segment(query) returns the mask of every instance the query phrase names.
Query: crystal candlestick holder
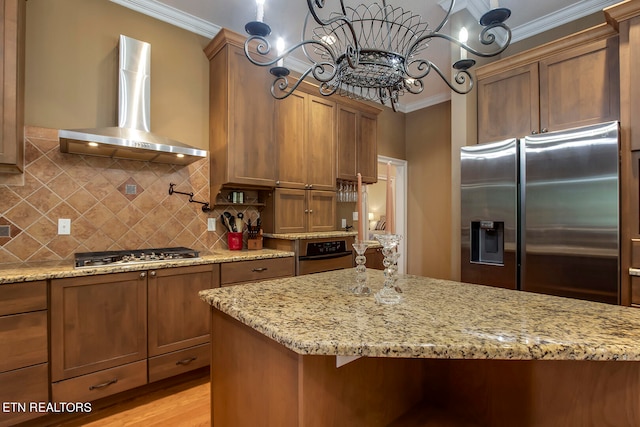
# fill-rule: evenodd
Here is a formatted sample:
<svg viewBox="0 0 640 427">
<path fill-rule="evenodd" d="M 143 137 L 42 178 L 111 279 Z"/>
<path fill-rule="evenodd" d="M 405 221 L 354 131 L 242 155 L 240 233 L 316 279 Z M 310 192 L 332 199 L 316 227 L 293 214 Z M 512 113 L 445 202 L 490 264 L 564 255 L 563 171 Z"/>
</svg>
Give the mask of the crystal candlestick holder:
<svg viewBox="0 0 640 427">
<path fill-rule="evenodd" d="M 356 284 L 348 289 L 354 294 L 363 296 L 368 295 L 372 292 L 368 286 L 367 280 L 366 265 L 365 267 L 366 260 L 365 253 L 369 243 L 362 241 L 357 241 L 352 245 L 357 254 L 355 259 L 356 265 Z"/>
<path fill-rule="evenodd" d="M 402 290 L 396 285 L 397 277 L 397 261 L 400 255 L 396 249 L 403 236 L 395 234 L 380 234 L 374 236 L 383 247 L 382 252 L 384 257 L 383 264 L 385 268 L 384 273 L 385 280 L 383 288 L 375 294 L 376 301 L 381 304 L 396 304 L 402 302 Z"/>
</svg>

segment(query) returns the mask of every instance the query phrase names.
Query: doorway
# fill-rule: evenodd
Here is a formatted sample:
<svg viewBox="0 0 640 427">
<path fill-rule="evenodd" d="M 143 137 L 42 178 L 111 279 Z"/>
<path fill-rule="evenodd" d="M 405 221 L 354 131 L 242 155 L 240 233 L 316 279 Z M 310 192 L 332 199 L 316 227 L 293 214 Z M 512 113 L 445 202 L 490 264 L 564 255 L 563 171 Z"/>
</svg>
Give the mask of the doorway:
<svg viewBox="0 0 640 427">
<path fill-rule="evenodd" d="M 364 215 L 369 221 L 369 233 L 371 236 L 377 233 L 384 233 L 384 230 L 376 230 L 376 225 L 380 224 L 386 217 L 386 190 L 388 177 L 387 176 L 387 164 L 391 162 L 391 172 L 392 188 L 394 195 L 395 219 L 395 232 L 403 236 L 398 248 L 400 255 L 398 262 L 398 273 L 406 273 L 407 259 L 406 253 L 407 243 L 407 231 L 406 226 L 407 210 L 407 161 L 399 159 L 383 156 L 378 156 L 378 182 L 367 186 L 367 206 Z"/>
</svg>

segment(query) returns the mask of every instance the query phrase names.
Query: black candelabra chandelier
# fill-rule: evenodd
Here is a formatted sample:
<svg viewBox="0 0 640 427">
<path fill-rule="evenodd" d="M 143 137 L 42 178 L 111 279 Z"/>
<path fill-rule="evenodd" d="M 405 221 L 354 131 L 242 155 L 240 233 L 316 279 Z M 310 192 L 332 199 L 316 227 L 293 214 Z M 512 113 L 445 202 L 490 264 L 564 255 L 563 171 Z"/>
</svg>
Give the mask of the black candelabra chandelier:
<svg viewBox="0 0 640 427">
<path fill-rule="evenodd" d="M 339 0 L 339 6 L 330 11 L 323 0 L 307 0 L 308 10 L 303 27 L 301 41 L 288 49 L 272 54 L 272 45 L 267 38 L 271 33 L 271 27 L 262 21 L 264 0 L 258 0 L 257 20 L 247 23 L 245 28 L 249 35 L 245 43 L 245 54 L 254 65 L 269 66 L 274 78 L 271 88 L 272 95 L 279 100 L 285 98 L 295 91 L 302 80 L 310 76 L 319 83 L 319 92 L 326 96 L 337 94 L 351 98 L 377 101 L 386 104 L 388 100 L 395 111 L 398 99 L 403 93 L 420 94 L 424 88 L 423 79 L 433 71 L 454 91 L 460 94 L 468 94 L 473 87 L 473 79 L 468 70 L 475 64 L 475 60 L 466 58 L 466 52 L 481 57 L 490 57 L 498 55 L 506 49 L 511 40 L 511 29 L 504 23 L 511 13 L 509 9 L 496 7 L 484 14 L 479 21 L 482 28 L 478 36 L 480 43 L 491 50 L 481 51 L 473 48 L 464 41 L 441 32 L 452 12 L 456 0 L 451 0 L 451 4 L 439 25 L 432 29 L 420 16 L 391 5 L 384 0 L 367 5 L 360 4 L 354 8 L 345 5 L 344 0 Z M 453 64 L 455 73 L 450 80 L 438 66 L 427 57 L 429 43 L 435 39 L 444 39 L 466 51 L 462 58 Z M 298 79 L 289 80 L 290 70 L 284 66 L 284 58 L 297 50 L 301 50 L 309 65 Z"/>
</svg>

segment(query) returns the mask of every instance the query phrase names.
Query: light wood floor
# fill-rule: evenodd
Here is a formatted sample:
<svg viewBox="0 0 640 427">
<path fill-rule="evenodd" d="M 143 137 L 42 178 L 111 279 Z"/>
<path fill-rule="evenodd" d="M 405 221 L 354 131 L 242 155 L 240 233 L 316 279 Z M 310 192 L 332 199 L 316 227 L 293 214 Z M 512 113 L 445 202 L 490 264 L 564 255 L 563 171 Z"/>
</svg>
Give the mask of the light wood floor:
<svg viewBox="0 0 640 427">
<path fill-rule="evenodd" d="M 94 427 L 162 426 L 206 427 L 210 426 L 210 385 L 208 377 L 202 377 L 139 397 L 110 407 L 98 410 L 85 417 L 57 425 L 67 427 L 87 426 Z"/>
</svg>

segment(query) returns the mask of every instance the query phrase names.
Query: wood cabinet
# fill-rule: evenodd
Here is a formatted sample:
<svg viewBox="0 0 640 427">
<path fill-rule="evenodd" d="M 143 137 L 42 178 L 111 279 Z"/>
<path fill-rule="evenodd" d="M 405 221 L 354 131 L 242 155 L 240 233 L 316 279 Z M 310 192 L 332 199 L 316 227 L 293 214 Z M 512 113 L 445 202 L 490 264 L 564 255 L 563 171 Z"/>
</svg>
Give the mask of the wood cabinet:
<svg viewBox="0 0 640 427">
<path fill-rule="evenodd" d="M 0 347 L 0 402 L 45 402 L 49 400 L 48 379 L 47 289 L 45 281 L 0 285 Z M 40 416 L 40 413 L 31 411 L 3 410 L 0 414 L 0 426 L 8 426 Z"/>
<path fill-rule="evenodd" d="M 384 258 L 381 247 L 377 248 L 368 248 L 365 253 L 366 260 L 365 264 L 367 268 L 373 269 L 384 270 L 384 266 L 383 262 Z"/>
<path fill-rule="evenodd" d="M 221 286 L 228 286 L 277 278 L 290 277 L 295 275 L 294 257 L 287 257 L 285 258 L 280 258 L 240 261 L 221 264 L 220 279 Z"/>
<path fill-rule="evenodd" d="M 24 166 L 24 64 L 25 40 L 25 18 L 26 0 L 0 0 L 0 45 L 1 49 L 0 56 L 2 67 L 0 91 L 0 117 L 2 121 L 0 128 L 0 173 L 22 173 Z"/>
<path fill-rule="evenodd" d="M 151 382 L 209 365 L 210 341 L 209 307 L 198 298 L 198 291 L 219 286 L 219 264 L 152 270 L 148 272 L 148 334 L 149 380 Z"/>
<path fill-rule="evenodd" d="M 221 186 L 227 185 L 273 187 L 276 180 L 276 147 L 274 143 L 274 117 L 275 99 L 271 96 L 270 88 L 273 77 L 266 68 L 255 66 L 249 62 L 244 53 L 244 37 L 222 28 L 204 50 L 210 62 L 210 172 L 211 194 L 216 196 Z"/>
<path fill-rule="evenodd" d="M 335 220 L 337 212 L 336 203 L 336 193 L 332 191 L 309 190 L 277 188 L 267 200 L 266 206 L 262 213 L 262 224 L 264 232 L 273 233 L 293 233 L 335 231 Z"/>
<path fill-rule="evenodd" d="M 91 401 L 151 382 L 209 365 L 209 322 L 208 307 L 198 298 L 198 291 L 219 285 L 219 267 L 215 265 L 202 265 L 51 280 L 51 365 L 52 397 L 53 401 Z"/>
<path fill-rule="evenodd" d="M 478 143 L 491 142 L 543 132 L 560 130 L 619 119 L 619 101 L 620 97 L 618 47 L 618 36 L 612 28 L 604 24 L 481 67 L 477 71 L 478 103 Z"/>
<path fill-rule="evenodd" d="M 328 99 L 297 91 L 285 99 L 276 102 L 275 116 L 276 142 L 278 153 L 277 187 L 324 190 L 335 190 L 336 182 L 336 163 L 337 159 L 336 138 L 336 104 Z"/>
<path fill-rule="evenodd" d="M 363 111 L 355 107 L 338 104 L 337 111 L 338 147 L 338 166 L 337 179 L 352 181 L 357 181 L 357 173 L 361 174 L 363 183 L 377 183 L 377 114 Z"/>
<path fill-rule="evenodd" d="M 135 380 L 129 384 L 134 387 L 146 384 L 147 332 L 147 272 L 128 272 L 75 278 L 55 279 L 51 281 L 51 365 L 52 397 L 53 401 L 73 401 L 79 399 L 89 401 L 121 391 L 122 384 L 132 380 L 124 374 L 136 373 Z M 95 375 L 88 377 L 90 382 L 76 378 L 85 375 L 89 375 L 112 368 L 118 368 L 141 361 L 136 365 L 145 372 L 144 376 L 138 375 L 140 369 L 120 370 L 105 378 Z"/>
</svg>

